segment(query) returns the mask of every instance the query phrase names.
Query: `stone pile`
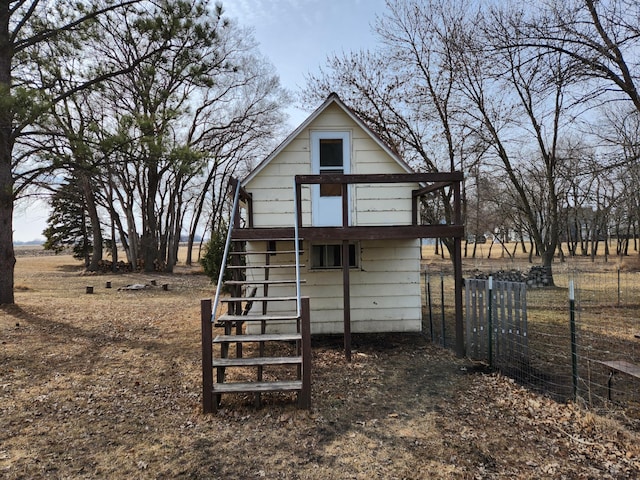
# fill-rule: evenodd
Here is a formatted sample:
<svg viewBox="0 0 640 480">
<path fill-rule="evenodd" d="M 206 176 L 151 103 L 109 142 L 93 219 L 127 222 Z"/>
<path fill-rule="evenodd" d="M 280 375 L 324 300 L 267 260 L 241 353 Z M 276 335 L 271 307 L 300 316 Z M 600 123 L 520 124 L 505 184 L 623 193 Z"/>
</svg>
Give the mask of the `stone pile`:
<svg viewBox="0 0 640 480">
<path fill-rule="evenodd" d="M 541 266 L 532 266 L 528 273 L 516 269 L 506 270 L 499 270 L 495 272 L 486 273 L 476 269 L 471 273 L 471 278 L 478 279 L 488 279 L 491 275 L 495 281 L 522 282 L 526 282 L 527 286 L 533 288 L 537 288 L 553 286 L 552 276 L 548 268 Z"/>
<path fill-rule="evenodd" d="M 526 281 L 528 286 L 533 288 L 553 286 L 553 281 L 551 273 L 550 268 L 542 266 L 533 266 L 530 270 Z"/>
<path fill-rule="evenodd" d="M 480 279 L 488 279 L 491 275 L 495 281 L 523 282 L 527 281 L 527 276 L 524 272 L 514 269 L 509 270 L 499 270 L 495 272 L 486 273 L 478 270 L 474 270 L 471 278 Z"/>
</svg>

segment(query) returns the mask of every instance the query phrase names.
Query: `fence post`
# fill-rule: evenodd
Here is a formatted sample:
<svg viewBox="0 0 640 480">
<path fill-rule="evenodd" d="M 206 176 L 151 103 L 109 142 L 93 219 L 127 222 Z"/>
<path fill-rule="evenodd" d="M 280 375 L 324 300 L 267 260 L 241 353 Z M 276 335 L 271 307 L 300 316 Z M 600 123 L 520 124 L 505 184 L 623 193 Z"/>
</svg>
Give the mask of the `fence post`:
<svg viewBox="0 0 640 480">
<path fill-rule="evenodd" d="M 573 394 L 574 401 L 577 400 L 578 381 L 577 358 L 576 328 L 575 323 L 575 291 L 573 278 L 569 282 L 569 295 L 570 317 L 571 352 L 572 360 L 572 372 Z"/>
<path fill-rule="evenodd" d="M 425 270 L 425 278 L 426 290 L 428 310 L 429 319 L 430 333 L 431 342 L 435 341 L 434 340 L 433 318 L 432 305 L 431 291 L 430 284 L 430 275 Z"/>
<path fill-rule="evenodd" d="M 492 317 L 493 281 L 493 277 L 489 275 L 488 284 L 488 297 L 487 301 L 488 307 L 487 317 L 488 333 L 488 353 L 489 367 L 493 369 L 493 321 Z"/>
<path fill-rule="evenodd" d="M 618 266 L 617 271 L 617 306 L 620 307 L 621 305 L 621 278 L 620 269 Z"/>
<path fill-rule="evenodd" d="M 446 348 L 445 322 L 445 310 L 444 287 L 444 274 L 442 271 L 440 274 L 441 302 L 441 322 L 442 342 L 442 346 Z"/>
</svg>

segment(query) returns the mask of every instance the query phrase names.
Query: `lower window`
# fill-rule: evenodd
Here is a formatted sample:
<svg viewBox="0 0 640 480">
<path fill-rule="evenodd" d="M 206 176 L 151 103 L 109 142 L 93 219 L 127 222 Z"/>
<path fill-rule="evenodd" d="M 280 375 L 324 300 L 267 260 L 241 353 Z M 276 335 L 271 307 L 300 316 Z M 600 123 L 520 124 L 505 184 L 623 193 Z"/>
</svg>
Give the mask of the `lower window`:
<svg viewBox="0 0 640 480">
<path fill-rule="evenodd" d="M 343 264 L 342 255 L 342 244 L 319 244 L 315 245 L 312 245 L 311 260 L 311 264 L 312 268 L 325 269 L 342 268 Z M 354 242 L 349 245 L 349 267 L 358 267 L 357 245 Z"/>
</svg>

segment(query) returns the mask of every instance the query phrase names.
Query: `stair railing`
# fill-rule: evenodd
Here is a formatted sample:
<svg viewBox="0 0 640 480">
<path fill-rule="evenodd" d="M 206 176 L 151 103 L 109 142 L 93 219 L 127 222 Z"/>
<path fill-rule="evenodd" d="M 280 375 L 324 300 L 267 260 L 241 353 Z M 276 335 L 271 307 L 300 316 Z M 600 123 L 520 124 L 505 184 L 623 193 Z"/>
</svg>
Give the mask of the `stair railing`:
<svg viewBox="0 0 640 480">
<path fill-rule="evenodd" d="M 294 205 L 294 219 L 295 217 L 294 228 L 295 256 L 296 262 L 296 312 L 297 316 L 301 317 L 301 291 L 300 268 L 300 256 L 299 233 L 299 223 L 298 225 L 299 218 L 297 192 L 296 182 L 294 177 L 293 183 Z"/>
<path fill-rule="evenodd" d="M 230 247 L 234 223 L 234 218 L 236 214 L 238 206 L 241 187 L 240 181 L 236 181 L 236 187 L 234 195 L 234 199 L 228 229 L 224 252 L 220 269 L 214 302 L 211 316 L 213 321 L 216 314 L 221 294 L 226 265 Z"/>
</svg>

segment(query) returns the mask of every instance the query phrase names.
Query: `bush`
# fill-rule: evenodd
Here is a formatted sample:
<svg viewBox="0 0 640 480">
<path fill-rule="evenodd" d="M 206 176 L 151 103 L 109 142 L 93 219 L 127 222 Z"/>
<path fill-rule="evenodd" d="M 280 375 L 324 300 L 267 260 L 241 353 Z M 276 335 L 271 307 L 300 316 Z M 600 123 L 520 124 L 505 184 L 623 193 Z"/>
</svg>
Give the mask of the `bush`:
<svg viewBox="0 0 640 480">
<path fill-rule="evenodd" d="M 201 258 L 200 262 L 203 267 L 205 274 L 210 277 L 212 283 L 217 284 L 219 276 L 223 258 L 226 239 L 228 229 L 226 225 L 221 225 L 212 235 L 212 237 L 205 246 L 204 254 Z M 230 279 L 230 270 L 225 270 L 224 280 Z"/>
</svg>

